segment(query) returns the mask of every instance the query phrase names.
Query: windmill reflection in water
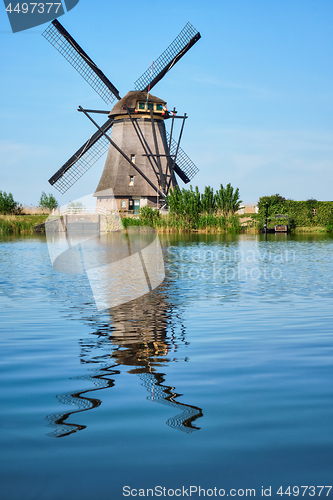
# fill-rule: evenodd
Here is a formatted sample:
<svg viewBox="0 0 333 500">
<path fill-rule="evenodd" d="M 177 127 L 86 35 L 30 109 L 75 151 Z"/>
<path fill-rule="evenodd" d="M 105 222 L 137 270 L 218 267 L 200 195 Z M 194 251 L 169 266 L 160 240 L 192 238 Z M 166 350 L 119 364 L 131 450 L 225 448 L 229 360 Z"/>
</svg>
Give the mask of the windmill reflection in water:
<svg viewBox="0 0 333 500">
<path fill-rule="evenodd" d="M 78 380 L 87 380 L 91 384 L 90 388 L 71 393 L 57 395 L 58 401 L 67 405 L 76 406 L 74 410 L 46 416 L 50 426 L 57 428 L 48 435 L 55 437 L 64 437 L 86 428 L 86 426 L 71 422 L 73 416 L 100 406 L 102 401 L 94 396 L 98 390 L 112 388 L 121 372 L 119 368 L 124 366 L 129 368 L 128 373 L 138 375 L 142 384 L 149 392 L 148 400 L 171 407 L 177 413 L 165 422 L 171 427 L 188 433 L 201 429 L 193 424 L 199 418 L 203 416 L 201 408 L 177 401 L 182 395 L 176 392 L 174 387 L 165 384 L 165 374 L 160 371 L 162 367 L 174 361 L 182 361 L 173 355 L 181 344 L 186 344 L 184 328 L 178 314 L 178 308 L 174 307 L 167 298 L 167 285 L 162 290 L 158 289 L 135 300 L 110 309 L 110 323 L 101 323 L 97 317 L 89 318 L 89 324 L 95 328 L 88 342 L 81 342 L 81 362 L 87 364 L 98 364 L 102 366 L 89 375 L 77 377 Z M 112 353 L 106 352 L 112 347 Z M 102 354 L 98 354 L 99 349 Z"/>
</svg>

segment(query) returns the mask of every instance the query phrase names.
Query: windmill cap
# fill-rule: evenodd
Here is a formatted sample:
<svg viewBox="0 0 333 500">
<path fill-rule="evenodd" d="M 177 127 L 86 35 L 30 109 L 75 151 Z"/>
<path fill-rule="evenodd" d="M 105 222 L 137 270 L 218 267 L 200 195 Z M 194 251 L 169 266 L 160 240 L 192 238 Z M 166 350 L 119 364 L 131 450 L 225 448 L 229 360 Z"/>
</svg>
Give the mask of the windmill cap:
<svg viewBox="0 0 333 500">
<path fill-rule="evenodd" d="M 147 98 L 147 92 L 135 91 L 130 91 L 120 100 L 116 104 L 110 112 L 108 116 L 110 118 L 114 118 L 115 116 L 128 114 L 125 108 L 123 109 L 124 105 L 126 104 L 128 108 L 136 108 L 137 101 L 146 102 Z M 157 103 L 166 106 L 166 101 L 159 98 L 150 94 L 149 93 L 148 101 L 153 103 Z"/>
</svg>

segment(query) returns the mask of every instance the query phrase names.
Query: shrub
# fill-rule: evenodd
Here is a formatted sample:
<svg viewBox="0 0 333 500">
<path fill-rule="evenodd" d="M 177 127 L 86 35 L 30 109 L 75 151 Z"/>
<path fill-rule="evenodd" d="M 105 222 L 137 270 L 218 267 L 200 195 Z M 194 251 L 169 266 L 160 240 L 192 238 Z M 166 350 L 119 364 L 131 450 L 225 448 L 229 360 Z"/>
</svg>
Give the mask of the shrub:
<svg viewBox="0 0 333 500">
<path fill-rule="evenodd" d="M 265 221 L 266 217 L 271 220 L 271 224 L 278 223 L 283 223 L 283 219 L 280 220 L 275 218 L 275 215 L 281 214 L 285 214 L 289 216 L 289 226 L 291 230 L 301 226 L 314 226 L 318 225 L 325 226 L 329 224 L 333 224 L 333 202 L 324 202 L 313 199 L 309 199 L 305 201 L 297 201 L 283 198 L 283 197 L 277 194 L 278 195 L 260 197 L 258 205 L 261 226 Z"/>
<path fill-rule="evenodd" d="M 143 206 L 145 207 L 140 208 L 140 221 L 145 225 L 149 226 L 153 226 L 160 221 L 161 217 L 160 212 L 156 209 L 154 209 L 148 206 Z"/>
<path fill-rule="evenodd" d="M 142 226 L 144 225 L 140 219 L 129 217 L 123 217 L 121 220 L 122 224 L 125 229 L 130 226 Z"/>
</svg>

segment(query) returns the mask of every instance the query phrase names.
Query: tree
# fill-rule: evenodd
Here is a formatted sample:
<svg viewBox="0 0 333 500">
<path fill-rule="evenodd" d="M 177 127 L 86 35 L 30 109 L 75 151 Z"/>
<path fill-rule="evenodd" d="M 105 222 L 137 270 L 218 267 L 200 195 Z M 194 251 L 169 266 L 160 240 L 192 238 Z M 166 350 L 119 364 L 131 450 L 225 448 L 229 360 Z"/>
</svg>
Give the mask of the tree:
<svg viewBox="0 0 333 500">
<path fill-rule="evenodd" d="M 169 207 L 170 213 L 171 214 L 177 218 L 181 217 L 183 214 L 182 197 L 182 193 L 177 185 L 176 187 L 170 190 L 168 195 L 166 199 Z"/>
<path fill-rule="evenodd" d="M 191 185 L 189 190 L 182 188 L 183 212 L 184 216 L 185 214 L 186 221 L 189 227 L 190 228 L 196 228 L 200 217 L 200 213 L 202 209 L 201 200 L 201 196 L 197 185 L 194 191 Z"/>
<path fill-rule="evenodd" d="M 12 193 L 8 193 L 0 191 L 0 213 L 6 214 L 10 213 L 12 214 L 16 213 L 20 213 L 22 211 L 22 207 L 18 202 L 14 201 L 14 199 Z"/>
<path fill-rule="evenodd" d="M 52 210 L 58 207 L 58 202 L 52 194 L 46 195 L 46 194 L 43 190 L 39 203 L 39 207 L 46 209 Z"/>
<path fill-rule="evenodd" d="M 222 215 L 226 217 L 230 215 L 234 215 L 240 208 L 242 202 L 239 198 L 239 188 L 234 189 L 229 182 L 225 188 L 221 183 L 220 188 L 216 193 L 215 196 L 217 208 L 221 211 Z"/>
<path fill-rule="evenodd" d="M 214 190 L 210 186 L 206 186 L 204 192 L 201 197 L 202 211 L 202 212 L 210 215 L 214 213 L 216 209 L 216 200 L 214 194 Z"/>
<path fill-rule="evenodd" d="M 258 208 L 260 216 L 266 219 L 280 213 L 284 213 L 285 209 L 286 202 L 287 200 L 282 196 L 278 194 L 268 196 L 263 196 L 259 198 L 258 204 Z"/>
<path fill-rule="evenodd" d="M 198 222 L 202 208 L 201 201 L 201 195 L 197 186 L 194 191 L 191 185 L 189 190 L 184 189 L 184 187 L 181 191 L 177 185 L 174 189 L 170 190 L 167 197 L 167 201 L 171 215 L 177 220 L 183 221 L 187 224 L 189 228 L 195 227 Z"/>
</svg>

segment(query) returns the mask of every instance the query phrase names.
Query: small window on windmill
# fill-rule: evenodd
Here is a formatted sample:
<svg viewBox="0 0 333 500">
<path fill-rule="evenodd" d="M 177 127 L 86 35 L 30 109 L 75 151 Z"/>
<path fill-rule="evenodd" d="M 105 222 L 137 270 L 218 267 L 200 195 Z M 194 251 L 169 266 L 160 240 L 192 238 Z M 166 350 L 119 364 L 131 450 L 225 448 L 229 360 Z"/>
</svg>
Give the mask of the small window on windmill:
<svg viewBox="0 0 333 500">
<path fill-rule="evenodd" d="M 131 156 L 131 160 L 134 164 L 135 162 L 135 154 L 132 154 Z"/>
<path fill-rule="evenodd" d="M 154 103 L 148 103 L 148 110 L 154 110 Z"/>
<path fill-rule="evenodd" d="M 156 110 L 159 111 L 163 111 L 163 108 L 161 104 L 157 104 L 156 106 Z"/>
<path fill-rule="evenodd" d="M 130 176 L 129 179 L 129 186 L 133 186 L 134 184 L 134 176 Z"/>
<path fill-rule="evenodd" d="M 145 103 L 143 102 L 139 102 L 139 110 L 144 110 L 145 108 Z"/>
</svg>

